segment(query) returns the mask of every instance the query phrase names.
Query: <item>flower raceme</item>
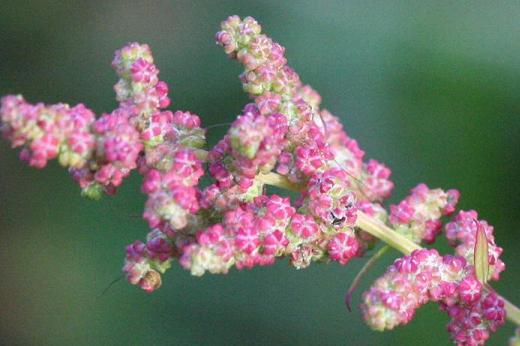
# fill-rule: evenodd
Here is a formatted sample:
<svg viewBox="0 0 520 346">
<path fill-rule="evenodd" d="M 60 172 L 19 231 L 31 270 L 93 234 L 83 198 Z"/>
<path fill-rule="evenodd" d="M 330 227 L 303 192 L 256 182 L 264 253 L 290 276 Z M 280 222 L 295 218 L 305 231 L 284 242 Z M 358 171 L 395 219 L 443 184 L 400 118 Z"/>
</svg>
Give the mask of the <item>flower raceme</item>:
<svg viewBox="0 0 520 346">
<path fill-rule="evenodd" d="M 167 84 L 160 80 L 149 46 L 132 42 L 116 52 L 112 65 L 119 78 L 114 88 L 119 107 L 97 118 L 86 106 L 29 104 L 20 96 L 5 96 L 0 103 L 1 133 L 13 146 L 22 148 L 20 157 L 33 167 L 42 168 L 54 157 L 68 169 L 87 197 L 98 198 L 104 193 L 112 194 L 134 168 L 143 176 L 142 191 L 147 197 L 143 215 L 151 229 L 145 242 L 138 240 L 127 246 L 123 270 L 129 282 L 151 293 L 161 285 L 161 276 L 175 260 L 194 275 L 226 273 L 233 267 L 240 269 L 273 264 L 277 258 L 288 257 L 291 265 L 298 269 L 307 267 L 313 262 L 337 262 L 343 265 L 370 252 L 380 237 L 408 255 L 397 260 L 364 295 L 361 309 L 368 324 L 379 331 L 410 322 L 417 307 L 434 300 L 452 318 L 447 328 L 458 345 L 481 345 L 506 319 L 506 303 L 477 274 L 483 265 L 473 259 L 480 253 L 477 232 L 483 232 L 487 243 L 485 260 L 492 280 L 497 280 L 505 267 L 499 256 L 503 250 L 495 244 L 492 227 L 484 221 L 478 221 L 476 211 L 461 212 L 444 227 L 447 239 L 455 249 L 455 255 L 441 255 L 435 250 L 420 249 L 419 243 L 433 243 L 443 228 L 443 218 L 454 212 L 460 194 L 455 190 L 430 189 L 423 183 L 414 188 L 409 196 L 386 211 L 382 203 L 390 196 L 393 186 L 390 169 L 374 159 L 364 160 L 365 154 L 356 141 L 347 135 L 338 118 L 320 107 L 321 97 L 314 89 L 302 83 L 298 75 L 287 63 L 283 47 L 261 32 L 261 27 L 253 18 L 232 16 L 223 22 L 215 39 L 228 56 L 239 61 L 245 68 L 239 79 L 251 99 L 223 137 L 211 150 L 205 151 L 205 131 L 198 116 L 189 112 L 164 110 L 170 103 Z M 275 185 L 298 193 L 297 198 L 267 194 L 265 185 Z M 207 166 L 212 182 L 204 186 L 200 183 Z M 368 218 L 369 224 L 361 222 L 359 218 Z"/>
<path fill-rule="evenodd" d="M 473 266 L 468 264 L 463 257 L 450 255 L 440 256 L 436 250 L 416 250 L 411 255 L 398 259 L 387 271 L 363 296 L 362 310 L 368 324 L 377 330 L 391 329 L 400 324 L 408 323 L 413 317 L 416 309 L 429 301 L 439 302 L 441 308 L 447 312 L 451 319 L 447 329 L 456 343 L 466 345 L 482 344 L 489 336 L 489 332 L 493 332 L 505 322 L 505 315 L 504 302 L 494 292 L 484 292 L 482 283 L 475 277 Z"/>
</svg>

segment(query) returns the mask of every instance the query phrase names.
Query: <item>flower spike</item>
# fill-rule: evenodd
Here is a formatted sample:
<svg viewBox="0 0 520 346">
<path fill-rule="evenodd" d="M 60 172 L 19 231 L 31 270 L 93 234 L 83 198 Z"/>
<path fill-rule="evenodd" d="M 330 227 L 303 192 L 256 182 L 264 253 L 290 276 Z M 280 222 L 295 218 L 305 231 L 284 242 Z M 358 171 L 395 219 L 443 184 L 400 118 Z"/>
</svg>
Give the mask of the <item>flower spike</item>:
<svg viewBox="0 0 520 346">
<path fill-rule="evenodd" d="M 176 262 L 196 276 L 211 273 L 226 274 L 234 267 L 240 270 L 269 265 L 285 257 L 295 269 L 303 269 L 315 262 L 344 265 L 371 252 L 379 239 L 386 243 L 368 262 L 347 293 L 346 302 L 349 308 L 354 290 L 366 269 L 391 246 L 403 253 L 363 295 L 361 310 L 368 325 L 377 330 L 391 329 L 410 322 L 418 308 L 430 301 L 436 302 L 450 317 L 447 329 L 457 345 L 482 345 L 507 319 L 520 326 L 520 310 L 493 290 L 487 280 L 498 280 L 505 266 L 500 257 L 502 250 L 495 242 L 493 228 L 473 211 L 461 211 L 443 227 L 444 219 L 454 213 L 460 195 L 457 190 L 431 189 L 424 184 L 417 185 L 405 199 L 387 209 L 382 205 L 392 192 L 391 170 L 380 162 L 366 158 L 357 141 L 348 136 L 337 117 L 321 107 L 321 96 L 302 82 L 285 57 L 285 48 L 263 33 L 260 24 L 251 17 L 231 16 L 222 23 L 215 39 L 228 56 L 240 62 L 244 68 L 239 81 L 252 100 L 233 121 L 225 136 L 212 148 L 204 150 L 206 132 L 198 115 L 185 111 L 166 111 L 170 103 L 167 84 L 161 80 L 150 49 L 147 44 L 129 43 L 116 52 L 112 65 L 119 79 L 114 87 L 118 108 L 97 118 L 86 106 L 30 104 L 20 95 L 4 96 L 0 102 L 0 133 L 15 147 L 22 147 L 20 157 L 31 166 L 41 169 L 54 158 L 66 167 L 88 197 L 99 198 L 103 193 L 112 194 L 134 170 L 143 176 L 141 190 L 147 196 L 143 216 L 150 228 L 144 241 L 137 240 L 126 247 L 123 270 L 128 281 L 150 293 L 161 287 L 164 272 Z M 420 243 L 432 244 L 443 231 L 455 253 L 442 255 L 434 249 L 422 249 Z M 271 194 L 270 186 L 288 190 L 293 194 Z M 518 344 L 518 331 L 511 344 Z"/>
</svg>

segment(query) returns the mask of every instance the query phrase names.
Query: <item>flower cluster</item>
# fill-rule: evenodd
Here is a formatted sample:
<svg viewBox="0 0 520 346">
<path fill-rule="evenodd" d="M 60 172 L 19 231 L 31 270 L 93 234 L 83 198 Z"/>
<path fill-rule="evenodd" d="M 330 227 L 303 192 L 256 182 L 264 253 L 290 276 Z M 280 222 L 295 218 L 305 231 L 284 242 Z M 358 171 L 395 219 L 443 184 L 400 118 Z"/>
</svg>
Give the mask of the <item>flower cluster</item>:
<svg viewBox="0 0 520 346">
<path fill-rule="evenodd" d="M 98 118 L 84 106 L 29 104 L 20 96 L 6 96 L 0 101 L 1 133 L 16 147 L 22 147 L 21 157 L 34 167 L 43 168 L 49 159 L 57 158 L 71 173 L 87 196 L 97 198 L 104 192 L 111 194 L 134 169 L 143 176 L 142 191 L 147 197 L 143 215 L 151 230 L 144 242 L 138 240 L 127 246 L 123 270 L 129 282 L 151 292 L 160 287 L 163 273 L 176 261 L 197 277 L 205 273 L 227 273 L 233 266 L 240 269 L 273 264 L 277 258 L 288 258 L 291 265 L 298 269 L 307 267 L 314 261 L 346 264 L 355 257 L 361 257 L 374 247 L 378 237 L 401 250 L 411 254 L 395 261 L 363 296 L 362 312 L 369 325 L 381 330 L 409 323 L 418 307 L 433 300 L 452 318 L 447 328 L 458 345 L 481 345 L 505 320 L 505 302 L 482 280 L 476 258 L 483 250 L 477 246 L 483 234 L 490 277 L 496 281 L 505 267 L 499 256 L 503 250 L 495 244 L 492 226 L 477 219 L 478 213 L 461 211 L 445 228 L 448 240 L 457 254 L 441 256 L 436 250 L 420 249 L 419 242 L 432 243 L 442 230 L 442 217 L 452 214 L 459 199 L 459 191 L 432 189 L 421 183 L 399 204 L 390 206 L 390 214 L 382 205 L 393 189 L 390 169 L 376 160 L 364 158 L 365 153 L 345 131 L 338 118 L 320 107 L 321 97 L 315 90 L 301 82 L 297 73 L 288 66 L 283 47 L 261 32 L 261 27 L 253 18 L 232 16 L 223 22 L 215 39 L 228 55 L 242 63 L 245 69 L 239 79 L 252 100 L 231 125 L 225 136 L 212 149 L 204 150 L 205 131 L 198 116 L 189 112 L 164 110 L 170 103 L 167 84 L 161 80 L 148 45 L 131 43 L 117 51 L 112 64 L 120 79 L 114 87 L 119 108 Z M 294 198 L 267 193 L 267 184 L 288 189 L 296 193 Z M 206 167 L 209 174 L 210 184 L 201 185 Z"/>
<path fill-rule="evenodd" d="M 11 141 L 13 147 L 23 146 L 20 156 L 32 166 L 43 168 L 49 159 L 57 158 L 62 166 L 69 167 L 73 177 L 79 184 L 85 195 L 98 199 L 102 191 L 113 194 L 116 189 L 137 165 L 137 161 L 144 147 L 142 136 L 146 137 L 148 128 L 152 126 L 149 119 L 162 108 L 168 106 L 170 102 L 167 96 L 167 84 L 158 80 L 158 69 L 154 66 L 149 46 L 131 43 L 116 52 L 113 66 L 120 78 L 114 88 L 120 105 L 113 112 L 105 114 L 96 120 L 94 113 L 81 104 L 73 107 L 63 104 L 46 106 L 40 103 L 35 105 L 28 104 L 21 96 L 7 96 L 2 98 L 0 111 L 2 123 L 1 131 L 5 138 Z"/>
<path fill-rule="evenodd" d="M 156 285 L 149 285 L 145 278 L 152 269 L 156 274 L 149 274 L 157 281 L 157 270 L 162 273 L 173 256 L 170 236 L 177 230 L 186 227 L 189 217 L 199 210 L 199 191 L 196 186 L 204 172 L 198 148 L 204 145 L 205 132 L 200 126 L 199 116 L 186 112 L 173 112 L 161 110 L 169 105 L 168 88 L 165 82 L 159 80 L 149 46 L 131 43 L 116 52 L 112 65 L 120 78 L 114 88 L 120 105 L 117 109 L 96 119 L 94 113 L 81 104 L 73 107 L 63 104 L 47 106 L 42 104 L 30 105 L 20 96 L 7 96 L 2 99 L 0 111 L 3 135 L 15 146 L 24 146 L 20 156 L 38 169 L 44 167 L 49 159 L 57 157 L 62 165 L 68 167 L 73 177 L 79 184 L 84 195 L 98 199 L 103 191 L 111 194 L 134 169 L 139 168 L 139 172 L 144 176 L 143 191 L 148 195 L 144 215 L 153 230 L 149 235 L 147 243 L 134 243 L 128 250 L 124 269 L 130 281 L 150 291 Z M 156 256 L 157 239 L 166 244 L 162 248 L 163 256 Z M 166 235 L 158 238 L 157 232 L 162 232 Z"/>
<path fill-rule="evenodd" d="M 91 130 L 95 117 L 94 113 L 81 104 L 71 107 L 65 104 L 59 104 L 47 106 L 41 103 L 34 105 L 27 103 L 21 95 L 13 96 L 2 97 L 0 112 L 2 124 L 1 129 L 2 135 L 11 142 L 13 147 L 23 147 L 19 157 L 30 165 L 37 168 L 42 168 L 46 166 L 48 160 L 58 157 L 59 162 L 64 166 L 75 168 L 83 167 L 92 156 L 96 146 L 96 139 Z"/>
<path fill-rule="evenodd" d="M 456 255 L 439 256 L 436 250 L 417 250 L 410 255 L 397 260 L 387 271 L 385 275 L 377 280 L 371 288 L 365 293 L 362 308 L 366 321 L 376 329 L 391 329 L 397 325 L 409 322 L 417 308 L 430 300 L 439 302 L 442 309 L 452 318 L 447 328 L 455 342 L 460 345 L 482 345 L 494 331 L 505 322 L 504 302 L 494 292 L 487 290 L 475 275 L 475 253 L 478 230 L 484 231 L 491 279 L 498 280 L 500 272 L 505 269 L 504 263 L 499 259 L 502 249 L 495 245 L 492 227 L 486 221 L 477 219 L 478 215 L 475 211 L 460 211 L 453 221 L 445 225 L 446 237 L 455 249 Z M 417 199 L 424 201 L 424 196 L 436 194 L 439 196 L 433 209 L 437 209 L 437 213 L 454 211 L 453 203 L 458 199 L 458 193 L 454 192 L 443 193 L 439 190 L 428 190 L 423 184 L 411 191 L 412 195 L 397 206 L 392 206 L 392 212 L 390 216 L 390 223 L 409 222 L 415 217 L 418 204 L 412 202 Z M 427 210 L 423 205 L 423 214 L 428 215 Z M 396 231 L 401 231 L 398 225 Z"/>
<path fill-rule="evenodd" d="M 459 192 L 456 190 L 449 190 L 445 192 L 440 189 L 431 190 L 424 184 L 420 184 L 411 190 L 411 194 L 397 205 L 390 206 L 391 214 L 390 212 L 389 221 L 396 231 L 406 236 L 418 244 L 422 241 L 430 244 L 434 242 L 436 237 L 442 228 L 441 216 L 451 214 L 454 210 L 459 198 Z"/>
<path fill-rule="evenodd" d="M 214 224 L 196 233 L 196 241 L 184 246 L 180 260 L 181 265 L 190 270 L 193 275 L 201 275 L 206 271 L 213 273 L 226 273 L 233 264 L 238 268 L 250 268 L 256 265 L 268 265 L 273 263 L 276 257 L 287 253 L 289 244 L 285 231 L 289 226 L 294 227 L 295 209 L 291 207 L 288 199 L 274 195 L 269 197 L 260 195 L 251 202 L 224 213 L 222 222 Z M 310 225 L 300 224 L 296 231 L 305 232 L 305 228 L 311 228 Z"/>
<path fill-rule="evenodd" d="M 245 192 L 253 186 L 256 175 L 260 172 L 266 173 L 271 171 L 275 165 L 280 154 L 286 143 L 285 137 L 288 127 L 286 118 L 280 114 L 272 114 L 268 116 L 261 115 L 254 104 L 249 104 L 245 109 L 243 114 L 232 124 L 228 133 L 209 153 L 210 172 L 217 182 L 217 187 L 224 192 L 236 185 L 240 191 Z"/>
<path fill-rule="evenodd" d="M 138 285 L 147 292 L 151 292 L 160 287 L 162 282 L 159 272 L 163 272 L 170 267 L 171 263 L 173 248 L 170 242 L 165 234 L 158 230 L 153 230 L 148 235 L 146 244 L 138 240 L 127 246 L 126 251 L 125 263 L 123 270 L 126 274 L 128 280 L 131 284 Z"/>
<path fill-rule="evenodd" d="M 396 260 L 383 276 L 379 278 L 363 297 L 362 311 L 368 324 L 377 330 L 391 329 L 398 325 L 408 323 L 413 317 L 417 308 L 430 301 L 439 302 L 441 308 L 447 312 L 451 319 L 447 329 L 452 335 L 453 340 L 460 345 L 481 345 L 489 337 L 489 333 L 493 332 L 505 322 L 504 302 L 495 293 L 484 291 L 483 285 L 476 279 L 473 266 L 469 265 L 463 257 L 450 255 L 440 256 L 436 250 L 416 250 L 410 255 Z"/>
<path fill-rule="evenodd" d="M 159 70 L 155 67 L 149 46 L 136 43 L 131 43 L 116 52 L 112 65 L 120 78 L 114 87 L 120 106 L 109 114 L 103 114 L 95 123 L 92 129 L 97 139 L 95 156 L 85 166 L 71 170 L 73 176 L 80 185 L 86 195 L 93 197 L 99 197 L 99 192 L 103 190 L 108 193 L 114 193 L 116 188 L 137 166 L 137 162 L 144 148 L 142 136 L 150 125 L 150 118 L 169 105 L 170 101 L 167 95 L 168 89 L 166 83 L 158 79 Z"/>
<path fill-rule="evenodd" d="M 156 137 L 154 144 L 147 147 L 144 156 L 140 162 L 140 171 L 144 176 L 142 191 L 148 195 L 144 215 L 151 228 L 159 227 L 177 230 L 184 228 L 188 223 L 188 217 L 199 210 L 199 197 L 200 193 L 197 188 L 200 179 L 204 174 L 201 160 L 197 155 L 196 146 L 203 143 L 203 132 L 200 126 L 200 119 L 191 113 L 178 111 L 174 114 L 165 112 L 159 114 L 162 118 L 164 128 L 161 141 Z M 191 137 L 196 137 L 198 133 L 200 137 L 194 141 Z"/>
<path fill-rule="evenodd" d="M 278 142 L 277 149 L 281 151 L 277 156 L 276 172 L 287 177 L 294 183 L 304 182 L 314 175 L 321 173 L 331 168 L 340 168 L 348 173 L 347 179 L 360 200 L 381 201 L 388 197 L 394 185 L 389 179 L 391 172 L 386 166 L 372 159 L 363 164 L 364 152 L 359 148 L 357 142 L 353 140 L 345 133 L 339 120 L 328 111 L 320 109 L 321 96 L 309 86 L 302 84 L 297 73 L 287 65 L 285 50 L 281 45 L 262 33 L 260 25 L 251 17 L 247 17 L 242 20 L 236 16 L 231 16 L 221 24 L 222 30 L 216 34 L 217 43 L 221 45 L 229 56 L 238 60 L 244 65 L 245 70 L 240 76 L 244 89 L 251 96 L 255 103 L 256 113 L 268 118 L 274 115 L 278 118 L 285 117 L 288 125 L 285 136 L 284 143 Z M 257 145 L 251 144 L 243 149 L 253 155 Z M 273 165 L 269 164 L 262 172 L 272 169 Z M 251 118 L 249 128 L 256 126 Z M 230 135 L 238 131 L 231 129 Z"/>
</svg>

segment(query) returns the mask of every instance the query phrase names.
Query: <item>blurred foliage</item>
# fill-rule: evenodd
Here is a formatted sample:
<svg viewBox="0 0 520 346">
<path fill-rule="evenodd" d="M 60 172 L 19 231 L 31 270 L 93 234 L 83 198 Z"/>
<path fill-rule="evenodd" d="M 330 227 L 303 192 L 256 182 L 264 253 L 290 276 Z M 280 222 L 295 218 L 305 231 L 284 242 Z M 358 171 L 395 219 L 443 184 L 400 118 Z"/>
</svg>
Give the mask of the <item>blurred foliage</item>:
<svg viewBox="0 0 520 346">
<path fill-rule="evenodd" d="M 519 2 L 437 2 L 255 1 L 140 1 L 1 1 L 0 13 L 0 94 L 23 93 L 29 101 L 84 103 L 99 113 L 115 108 L 112 87 L 116 78 L 110 67 L 113 52 L 129 40 L 150 43 L 163 79 L 170 84 L 175 108 L 200 113 L 206 126 L 231 121 L 247 101 L 237 78 L 241 68 L 214 45 L 213 37 L 221 20 L 232 14 L 257 17 L 267 32 L 286 47 L 290 64 L 322 95 L 324 106 L 342 118 L 349 134 L 358 140 L 369 155 L 392 166 L 396 188 L 391 201 L 397 201 L 421 181 L 433 187 L 458 188 L 462 193 L 461 208 L 474 208 L 496 228 L 497 242 L 505 248 L 504 259 L 509 268 L 495 288 L 520 305 L 520 268 L 517 247 L 520 242 L 520 162 L 518 158 L 520 121 Z M 139 192 L 139 177 L 133 175 L 115 196 L 97 203 L 80 198 L 78 188 L 55 162 L 41 172 L 19 163 L 16 153 L 4 141 L 0 145 L 0 269 L 0 340 L 2 344 L 253 344 L 450 345 L 444 326 L 448 318 L 432 304 L 420 310 L 411 324 L 383 334 L 366 328 L 358 311 L 347 313 L 342 297 L 363 261 L 357 260 L 347 266 L 319 265 L 297 272 L 282 262 L 275 266 L 217 276 L 192 277 L 177 266 L 165 275 L 163 287 L 151 296 L 119 280 L 102 296 L 103 290 L 120 275 L 125 244 L 144 237 L 148 226 L 140 219 L 144 198 Z M 364 290 L 397 255 L 394 251 L 363 281 Z M 490 345 L 505 344 L 513 329 L 509 323 L 491 339 Z M 225 128 L 214 128 L 209 135 L 211 145 L 224 133 Z M 441 251 L 450 251 L 442 241 Z M 361 291 L 354 296 L 357 304 Z"/>
</svg>

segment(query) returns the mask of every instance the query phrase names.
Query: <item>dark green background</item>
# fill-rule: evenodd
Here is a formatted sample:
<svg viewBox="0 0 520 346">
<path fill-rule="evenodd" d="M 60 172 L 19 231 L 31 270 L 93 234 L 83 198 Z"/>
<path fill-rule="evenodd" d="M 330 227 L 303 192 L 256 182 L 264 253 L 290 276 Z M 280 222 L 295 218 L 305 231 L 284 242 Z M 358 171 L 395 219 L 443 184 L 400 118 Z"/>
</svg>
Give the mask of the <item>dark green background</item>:
<svg viewBox="0 0 520 346">
<path fill-rule="evenodd" d="M 233 120 L 247 101 L 237 77 L 242 68 L 215 46 L 213 38 L 221 20 L 232 14 L 252 15 L 261 22 L 267 32 L 286 47 L 290 64 L 323 96 L 323 105 L 342 118 L 348 133 L 358 140 L 368 155 L 390 165 L 396 185 L 392 200 L 397 201 L 421 181 L 433 187 L 458 188 L 462 193 L 461 208 L 476 208 L 496 229 L 497 242 L 505 249 L 503 258 L 509 267 L 495 287 L 511 300 L 520 305 L 520 272 L 518 249 L 520 242 L 520 165 L 519 161 L 520 131 L 520 2 L 385 2 L 263 1 L 131 2 L 109 1 L 0 1 L 0 94 L 23 93 L 29 101 L 84 103 L 99 113 L 116 107 L 112 86 L 117 80 L 110 66 L 114 50 L 130 40 L 150 43 L 163 80 L 170 84 L 174 108 L 200 113 L 206 126 Z M 4 142 L 0 143 L 0 342 L 4 344 L 185 344 L 251 344 L 450 345 L 444 329 L 448 318 L 432 304 L 421 309 L 411 324 L 383 334 L 368 330 L 358 311 L 347 312 L 342 301 L 345 291 L 363 261 L 357 260 L 347 266 L 319 265 L 298 272 L 283 264 L 219 276 L 193 277 L 176 266 L 165 275 L 163 288 L 150 296 L 120 280 L 104 296 L 99 295 L 120 273 L 125 245 L 146 235 L 148 226 L 139 218 L 144 201 L 138 176 L 132 176 L 115 197 L 96 202 L 83 199 L 66 172 L 54 162 L 41 172 L 18 162 L 17 153 Z M 513 328 L 509 323 L 491 339 L 490 345 L 504 345 Z M 364 290 L 397 254 L 392 252 L 362 284 Z M 226 128 L 211 129 L 210 143 L 215 143 Z M 450 251 L 441 240 L 442 251 Z"/>
</svg>

